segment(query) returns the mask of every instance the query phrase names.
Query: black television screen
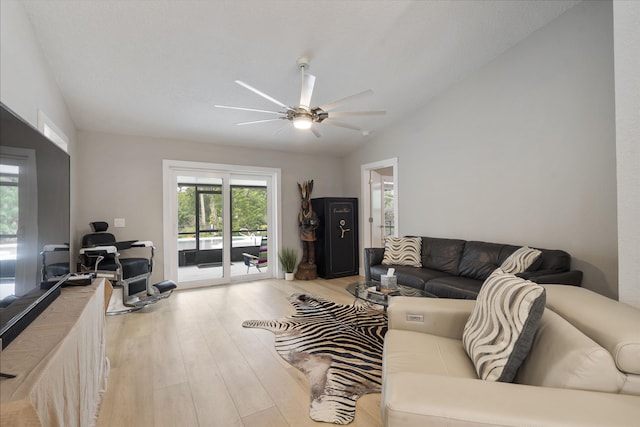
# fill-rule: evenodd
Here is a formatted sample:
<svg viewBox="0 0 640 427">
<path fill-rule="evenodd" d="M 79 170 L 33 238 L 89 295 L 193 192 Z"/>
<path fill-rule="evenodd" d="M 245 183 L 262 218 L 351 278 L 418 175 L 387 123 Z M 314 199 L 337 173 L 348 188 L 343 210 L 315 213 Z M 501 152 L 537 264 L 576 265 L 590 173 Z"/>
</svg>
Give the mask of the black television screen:
<svg viewBox="0 0 640 427">
<path fill-rule="evenodd" d="M 23 322 L 33 318 L 46 305 L 53 300 L 57 289 L 70 270 L 70 263 L 68 247 L 70 235 L 70 159 L 68 154 L 33 127 L 0 103 L 1 110 L 0 133 L 0 333 L 2 346 L 6 347 L 19 331 L 8 331 L 16 325 L 24 329 Z"/>
</svg>

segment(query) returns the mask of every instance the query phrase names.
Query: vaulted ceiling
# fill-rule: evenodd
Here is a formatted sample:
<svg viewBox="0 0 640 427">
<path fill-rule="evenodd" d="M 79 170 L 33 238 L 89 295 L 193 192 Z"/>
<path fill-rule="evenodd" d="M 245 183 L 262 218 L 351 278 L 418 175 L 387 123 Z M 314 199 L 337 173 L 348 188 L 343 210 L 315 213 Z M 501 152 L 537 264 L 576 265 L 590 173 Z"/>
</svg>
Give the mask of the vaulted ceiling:
<svg viewBox="0 0 640 427">
<path fill-rule="evenodd" d="M 212 0 L 208 1 L 154 0 L 94 0 L 23 0 L 50 69 L 58 83 L 77 128 L 81 130 L 181 139 L 309 153 L 345 154 L 429 102 L 433 96 L 496 57 L 579 2 L 575 1 L 473 0 L 468 1 L 300 0 Z M 295 62 L 301 55 L 310 59 L 309 73 L 317 76 L 311 106 L 328 103 L 370 88 L 375 94 L 340 106 L 339 111 L 388 110 L 385 116 L 350 117 L 339 120 L 367 131 L 360 132 L 323 123 L 316 125 L 321 137 L 294 128 L 287 120 L 240 126 L 236 123 L 273 118 L 271 114 L 214 108 L 215 103 L 281 112 L 282 108 L 233 82 L 239 79 L 288 105 L 297 105 L 300 95 L 300 72 Z"/>
</svg>

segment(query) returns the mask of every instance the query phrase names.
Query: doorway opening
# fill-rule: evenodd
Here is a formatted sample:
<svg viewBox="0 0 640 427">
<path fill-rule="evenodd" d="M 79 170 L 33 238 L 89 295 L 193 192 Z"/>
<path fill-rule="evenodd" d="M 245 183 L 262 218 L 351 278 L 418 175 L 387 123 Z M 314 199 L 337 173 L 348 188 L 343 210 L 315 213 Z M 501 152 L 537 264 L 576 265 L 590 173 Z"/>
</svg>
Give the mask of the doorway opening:
<svg viewBox="0 0 640 427">
<path fill-rule="evenodd" d="M 384 247 L 384 239 L 388 236 L 397 236 L 398 230 L 398 162 L 397 157 L 373 163 L 361 165 L 362 186 L 361 191 L 363 202 L 363 228 L 363 239 L 364 247 Z"/>
</svg>

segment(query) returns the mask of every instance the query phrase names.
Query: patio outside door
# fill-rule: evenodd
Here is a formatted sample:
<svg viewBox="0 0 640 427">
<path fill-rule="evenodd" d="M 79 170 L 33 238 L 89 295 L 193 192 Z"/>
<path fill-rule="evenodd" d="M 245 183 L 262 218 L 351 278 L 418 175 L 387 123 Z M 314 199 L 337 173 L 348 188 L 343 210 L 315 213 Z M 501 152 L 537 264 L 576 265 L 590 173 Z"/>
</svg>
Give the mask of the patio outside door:
<svg viewBox="0 0 640 427">
<path fill-rule="evenodd" d="M 272 277 L 277 264 L 275 245 L 279 236 L 271 236 L 273 216 L 273 176 L 264 174 L 228 173 L 217 170 L 204 170 L 200 168 L 167 168 L 165 172 L 165 217 L 165 231 L 171 225 L 172 241 L 165 240 L 165 248 L 174 254 L 169 260 L 165 254 L 165 278 L 171 277 L 178 282 L 179 288 L 197 287 L 243 280 Z M 247 260 L 260 256 L 262 260 L 258 267 Z"/>
</svg>

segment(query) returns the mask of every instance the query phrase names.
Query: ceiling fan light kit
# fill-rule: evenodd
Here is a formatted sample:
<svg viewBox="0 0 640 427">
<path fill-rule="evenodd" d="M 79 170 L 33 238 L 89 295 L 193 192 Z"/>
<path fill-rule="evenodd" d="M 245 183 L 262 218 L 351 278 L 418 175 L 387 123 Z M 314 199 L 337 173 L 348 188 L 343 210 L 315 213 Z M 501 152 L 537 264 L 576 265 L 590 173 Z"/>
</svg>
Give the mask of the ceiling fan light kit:
<svg viewBox="0 0 640 427">
<path fill-rule="evenodd" d="M 272 111 L 250 108 L 221 105 L 215 105 L 215 107 L 228 109 L 248 111 L 279 115 L 278 118 L 237 123 L 237 125 L 249 125 L 281 120 L 290 120 L 293 124 L 294 128 L 302 130 L 310 130 L 317 137 L 322 136 L 313 125 L 323 123 L 358 131 L 364 136 L 368 135 L 369 131 L 363 130 L 356 126 L 336 121 L 332 118 L 339 117 L 378 115 L 383 115 L 387 112 L 383 110 L 347 112 L 333 112 L 334 109 L 349 101 L 374 94 L 372 90 L 367 90 L 318 107 L 311 108 L 311 99 L 315 83 L 315 76 L 306 72 L 309 66 L 309 58 L 302 57 L 297 60 L 297 65 L 301 72 L 301 91 L 299 103 L 294 107 L 289 106 L 244 82 L 238 80 L 234 81 L 239 85 L 266 99 L 284 109 L 284 111 Z"/>
<path fill-rule="evenodd" d="M 307 130 L 311 128 L 313 122 L 312 117 L 310 114 L 306 113 L 299 113 L 294 116 L 292 120 L 295 128 L 298 129 L 303 130 Z"/>
</svg>

